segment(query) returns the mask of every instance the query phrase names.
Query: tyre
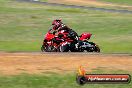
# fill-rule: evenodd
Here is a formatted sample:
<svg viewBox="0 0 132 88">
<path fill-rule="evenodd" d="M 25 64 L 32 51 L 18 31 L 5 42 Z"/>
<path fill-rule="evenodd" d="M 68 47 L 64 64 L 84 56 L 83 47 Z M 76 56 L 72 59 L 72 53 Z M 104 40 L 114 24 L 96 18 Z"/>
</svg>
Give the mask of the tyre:
<svg viewBox="0 0 132 88">
<path fill-rule="evenodd" d="M 49 47 L 47 46 L 42 45 L 41 50 L 43 52 L 49 52 Z"/>
<path fill-rule="evenodd" d="M 42 44 L 41 49 L 41 51 L 44 52 L 45 50 L 44 51 L 44 46 Z"/>
<path fill-rule="evenodd" d="M 96 45 L 94 51 L 99 53 L 100 51 L 100 49 L 98 45 Z"/>
<path fill-rule="evenodd" d="M 55 50 L 53 46 L 46 46 L 42 45 L 41 50 L 43 52 L 54 52 Z"/>
<path fill-rule="evenodd" d="M 91 44 L 92 47 L 87 47 L 87 52 L 98 52 L 99 54 L 100 50 L 99 46 L 92 42 L 87 42 L 90 44 Z"/>
<path fill-rule="evenodd" d="M 56 50 L 54 46 L 51 45 L 46 47 L 46 52 L 56 52 Z"/>
</svg>

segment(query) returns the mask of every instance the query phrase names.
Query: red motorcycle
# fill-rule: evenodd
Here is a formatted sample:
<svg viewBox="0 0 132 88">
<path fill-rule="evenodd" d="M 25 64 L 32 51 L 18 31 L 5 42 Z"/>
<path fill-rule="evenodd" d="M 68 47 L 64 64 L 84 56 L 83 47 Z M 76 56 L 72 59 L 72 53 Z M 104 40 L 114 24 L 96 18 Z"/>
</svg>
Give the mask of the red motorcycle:
<svg viewBox="0 0 132 88">
<path fill-rule="evenodd" d="M 92 42 L 87 41 L 91 38 L 91 35 L 93 34 L 87 33 L 80 34 L 82 35 L 79 37 L 76 32 L 75 32 L 71 30 L 70 32 L 64 32 L 60 31 L 56 37 L 54 33 L 50 33 L 50 31 L 48 31 L 48 32 L 45 36 L 43 44 L 41 48 L 42 51 L 49 52 L 69 52 L 67 51 L 76 52 L 85 52 L 83 51 L 92 52 L 100 52 L 100 50 L 99 46 Z"/>
</svg>

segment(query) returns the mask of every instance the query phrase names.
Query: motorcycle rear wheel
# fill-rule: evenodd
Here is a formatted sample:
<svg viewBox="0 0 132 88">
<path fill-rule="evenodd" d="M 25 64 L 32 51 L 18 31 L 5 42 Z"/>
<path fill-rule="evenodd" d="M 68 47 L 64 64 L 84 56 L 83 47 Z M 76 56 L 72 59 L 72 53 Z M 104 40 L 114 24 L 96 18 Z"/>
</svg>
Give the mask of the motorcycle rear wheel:
<svg viewBox="0 0 132 88">
<path fill-rule="evenodd" d="M 87 52 L 95 52 L 99 53 L 100 51 L 100 50 L 99 46 L 92 42 L 88 42 L 92 45 L 94 46 L 90 48 L 87 48 Z"/>
<path fill-rule="evenodd" d="M 99 53 L 100 51 L 100 49 L 98 45 L 96 45 L 94 51 Z"/>
</svg>

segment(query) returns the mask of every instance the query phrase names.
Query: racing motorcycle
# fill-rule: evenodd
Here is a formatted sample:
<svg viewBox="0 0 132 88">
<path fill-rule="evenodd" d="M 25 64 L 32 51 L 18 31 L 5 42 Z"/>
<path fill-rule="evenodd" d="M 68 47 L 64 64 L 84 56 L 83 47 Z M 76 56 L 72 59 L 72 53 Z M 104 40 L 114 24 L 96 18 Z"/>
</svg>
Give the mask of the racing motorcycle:
<svg viewBox="0 0 132 88">
<path fill-rule="evenodd" d="M 84 33 L 80 35 L 82 36 L 79 37 L 76 32 L 75 33 L 72 29 L 70 32 L 61 32 L 61 30 L 58 34 L 58 36 L 55 36 L 54 33 L 50 33 L 50 31 L 48 31 L 44 39 L 43 46 L 42 44 L 41 51 L 50 52 L 69 52 L 67 51 L 76 52 L 85 52 L 83 51 L 92 52 L 100 52 L 100 50 L 99 46 L 94 43 L 95 42 L 90 42 L 88 41 L 91 37 L 92 34 L 88 33 Z"/>
</svg>

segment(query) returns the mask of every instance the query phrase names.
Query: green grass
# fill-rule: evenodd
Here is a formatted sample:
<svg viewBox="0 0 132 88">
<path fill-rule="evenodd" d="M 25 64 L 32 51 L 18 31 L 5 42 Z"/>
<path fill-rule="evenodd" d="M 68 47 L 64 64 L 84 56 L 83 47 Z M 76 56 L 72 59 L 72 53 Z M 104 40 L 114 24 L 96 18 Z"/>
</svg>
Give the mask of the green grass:
<svg viewBox="0 0 132 88">
<path fill-rule="evenodd" d="M 132 5 L 132 0 L 101 0 L 102 1 L 115 3 L 121 4 L 125 4 Z M 100 1 L 100 0 L 99 0 L 99 1 Z"/>
<path fill-rule="evenodd" d="M 132 20 L 132 14 L 109 13 L 105 12 L 87 10 L 83 9 L 77 9 L 67 8 L 56 6 L 49 6 L 34 4 L 27 3 L 21 2 L 21 3 L 13 1 L 7 0 L 0 0 L 0 51 L 40 51 L 40 47 L 42 43 L 44 35 L 47 31 L 51 25 L 51 23 L 53 19 L 62 18 L 64 23 L 65 23 L 80 34 L 84 32 L 91 32 L 93 35 L 91 39 L 91 41 L 95 42 L 101 47 L 101 51 L 104 53 L 132 53 L 132 48 L 131 43 L 132 45 L 132 24 L 131 26 Z"/>
<path fill-rule="evenodd" d="M 35 75 L 24 74 L 13 76 L 0 76 L 0 88 L 81 88 L 79 87 L 84 88 L 107 88 L 105 87 L 110 88 L 131 88 L 132 84 L 132 83 L 128 84 L 86 84 L 82 86 L 78 85 L 76 82 L 76 73 L 72 74 L 72 73 L 60 75 L 61 74 L 55 74 L 57 73 L 53 74 L 54 73 L 46 75 L 42 74 L 41 75 L 33 74 Z M 119 74 L 124 73 L 128 73 L 130 72 L 116 71 L 110 71 L 110 73 L 115 73 Z M 96 70 L 91 73 L 98 73 L 96 74 L 103 73 L 105 73 L 104 69 L 103 72 L 101 71 L 103 70 Z"/>
</svg>

